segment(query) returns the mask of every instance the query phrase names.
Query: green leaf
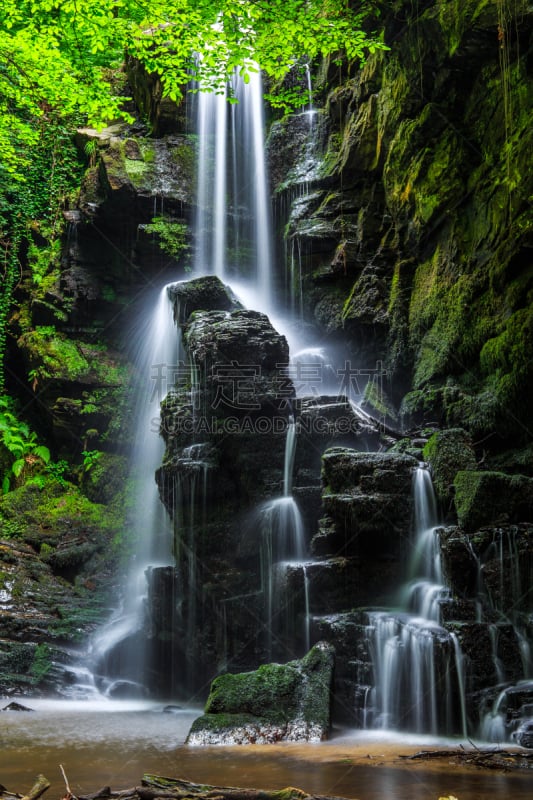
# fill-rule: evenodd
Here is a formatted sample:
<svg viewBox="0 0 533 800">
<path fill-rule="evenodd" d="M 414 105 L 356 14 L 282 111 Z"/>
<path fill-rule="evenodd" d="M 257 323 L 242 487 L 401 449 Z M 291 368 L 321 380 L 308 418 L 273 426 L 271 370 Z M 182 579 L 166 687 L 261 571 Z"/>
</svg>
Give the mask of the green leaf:
<svg viewBox="0 0 533 800">
<path fill-rule="evenodd" d="M 19 477 L 23 470 L 26 464 L 25 460 L 23 459 L 18 459 L 12 464 L 11 469 L 15 477 Z"/>
<path fill-rule="evenodd" d="M 50 455 L 51 457 L 50 451 L 47 447 L 43 445 L 38 445 L 40 446 L 35 447 L 32 452 L 37 456 L 41 458 L 47 465 L 50 460 Z"/>
</svg>

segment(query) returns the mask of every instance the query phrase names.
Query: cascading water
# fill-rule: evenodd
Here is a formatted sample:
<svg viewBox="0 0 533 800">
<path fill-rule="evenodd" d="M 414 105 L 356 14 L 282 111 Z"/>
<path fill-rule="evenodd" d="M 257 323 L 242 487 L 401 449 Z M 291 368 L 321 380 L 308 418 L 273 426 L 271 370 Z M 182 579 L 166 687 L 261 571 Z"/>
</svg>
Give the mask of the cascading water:
<svg viewBox="0 0 533 800">
<path fill-rule="evenodd" d="M 283 610 L 287 611 L 290 607 L 281 588 L 285 582 L 287 567 L 295 562 L 299 562 L 304 558 L 306 549 L 304 526 L 299 509 L 291 493 L 296 444 L 296 427 L 293 415 L 291 414 L 287 428 L 284 465 L 283 496 L 264 503 L 259 510 L 259 522 L 261 534 L 260 556 L 261 560 L 261 584 L 265 602 L 267 651 L 271 659 L 273 642 L 280 627 L 284 627 L 285 639 L 287 639 L 287 628 L 291 626 L 290 615 L 282 614 Z M 281 618 L 285 618 L 285 624 L 281 625 Z"/>
<path fill-rule="evenodd" d="M 466 717 L 463 666 L 458 640 L 440 625 L 440 604 L 448 592 L 443 585 L 438 541 L 436 502 L 429 472 L 421 466 L 414 474 L 415 541 L 410 567 L 411 580 L 403 592 L 403 609 L 399 612 L 370 612 L 366 636 L 373 663 L 373 689 L 365 694 L 365 701 L 368 705 L 359 716 L 369 722 L 372 727 L 397 730 L 404 729 L 422 733 L 466 733 Z"/>
<path fill-rule="evenodd" d="M 197 111 L 199 140 L 197 193 L 198 209 L 195 226 L 195 272 L 200 275 L 213 272 L 224 281 L 243 281 L 249 285 L 260 300 L 261 310 L 270 311 L 274 292 L 271 244 L 271 217 L 264 145 L 263 95 L 261 73 L 251 73 L 248 85 L 236 74 L 233 81 L 232 94 L 239 101 L 228 108 L 227 95 L 199 92 Z"/>
<path fill-rule="evenodd" d="M 121 605 L 107 625 L 96 633 L 90 647 L 90 658 L 100 689 L 111 694 L 117 691 L 124 693 L 145 691 L 147 665 L 151 655 L 139 640 L 145 620 L 145 606 L 147 590 L 147 570 L 155 566 L 173 565 L 171 524 L 164 507 L 160 501 L 155 480 L 147 480 L 146 475 L 153 475 L 161 462 L 164 448 L 159 433 L 159 406 L 167 391 L 168 371 L 178 360 L 179 341 L 165 285 L 160 292 L 156 303 L 146 313 L 142 322 L 136 319 L 135 336 L 129 341 L 137 374 L 137 391 L 134 408 L 136 438 L 132 454 L 133 472 L 136 488 L 133 518 L 134 524 L 131 541 L 132 555 Z"/>
</svg>

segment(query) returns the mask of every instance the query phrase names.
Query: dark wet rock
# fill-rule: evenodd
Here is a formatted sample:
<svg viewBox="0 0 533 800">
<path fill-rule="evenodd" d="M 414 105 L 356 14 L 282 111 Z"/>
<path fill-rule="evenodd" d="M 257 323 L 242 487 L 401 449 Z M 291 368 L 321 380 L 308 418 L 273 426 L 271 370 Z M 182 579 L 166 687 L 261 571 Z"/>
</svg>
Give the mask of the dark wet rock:
<svg viewBox="0 0 533 800">
<path fill-rule="evenodd" d="M 305 468 L 311 469 L 316 474 L 320 470 L 322 452 L 336 446 L 346 446 L 364 451 L 377 449 L 380 441 L 380 431 L 378 422 L 370 417 L 348 401 L 345 396 L 315 395 L 311 397 L 298 397 L 293 404 L 295 413 L 297 437 L 297 445 L 295 471 Z"/>
<path fill-rule="evenodd" d="M 323 501 L 327 522 L 322 530 L 321 553 L 326 546 L 325 537 L 330 538 L 330 552 L 355 557 L 374 557 L 397 560 L 400 552 L 402 536 L 409 536 L 412 509 L 411 490 L 413 468 L 417 465 L 417 461 L 408 455 L 384 453 L 363 453 L 347 448 L 332 448 L 324 453 L 322 476 L 324 486 Z"/>
<path fill-rule="evenodd" d="M 339 556 L 313 560 L 307 560 L 302 564 L 286 564 L 285 569 L 285 580 L 279 591 L 284 599 L 284 604 L 292 608 L 294 614 L 304 613 L 303 602 L 307 601 L 309 612 L 313 615 L 333 614 L 347 611 L 354 607 L 364 606 L 371 601 L 377 605 L 385 604 L 390 598 L 390 593 L 398 567 L 395 561 L 389 558 L 375 559 L 349 558 Z"/>
<path fill-rule="evenodd" d="M 196 279 L 178 282 L 169 286 L 167 290 L 174 309 L 174 317 L 178 325 L 182 326 L 186 324 L 193 312 L 202 311 L 235 311 L 243 308 L 229 286 L 225 284 L 216 276 L 205 276 Z"/>
<path fill-rule="evenodd" d="M 82 129 L 79 133 L 79 138 L 96 142 L 100 155 L 97 196 L 101 198 L 99 207 L 88 211 L 92 217 L 96 211 L 101 214 L 101 205 L 107 205 L 121 219 L 131 212 L 138 216 L 144 214 L 147 222 L 153 215 L 153 195 L 165 198 L 167 215 L 177 212 L 180 217 L 184 206 L 191 203 L 193 184 L 194 143 L 188 135 L 182 134 L 156 139 L 129 136 L 125 126 L 116 126 L 97 132 L 91 129 Z M 80 208 L 85 211 L 86 198 L 82 195 Z"/>
<path fill-rule="evenodd" d="M 468 686 L 478 689 L 486 688 L 505 681 L 518 681 L 522 676 L 522 663 L 520 651 L 520 641 L 511 623 L 494 625 L 473 621 L 475 622 L 452 623 L 446 624 L 447 628 L 456 635 L 466 660 L 466 671 Z M 496 670 L 499 663 L 501 674 Z"/>
<path fill-rule="evenodd" d="M 401 492 L 409 494 L 411 486 L 413 469 L 417 466 L 416 459 L 402 454 L 378 453 L 363 453 L 347 448 L 333 448 L 323 454 L 323 480 L 325 485 L 331 493 L 338 492 L 348 492 L 356 489 L 365 490 Z"/>
<path fill-rule="evenodd" d="M 265 743 L 276 741 L 319 741 L 327 737 L 330 724 L 330 692 L 333 672 L 334 652 L 330 644 L 320 643 L 313 647 L 303 659 L 285 664 L 267 664 L 260 667 L 256 672 L 222 675 L 214 680 L 205 709 L 205 714 L 194 722 L 186 742 L 193 745 Z"/>
<path fill-rule="evenodd" d="M 113 348 L 104 346 L 70 335 L 51 326 L 28 331 L 19 337 L 17 344 L 21 360 L 28 372 L 34 376 L 33 390 L 39 394 L 39 416 L 50 432 L 51 440 L 58 452 L 69 452 L 75 442 L 90 443 L 93 449 L 105 440 L 107 447 L 120 443 L 124 444 L 131 433 L 125 417 L 125 407 L 129 393 L 122 388 L 132 380 L 132 370 L 123 355 Z"/>
<path fill-rule="evenodd" d="M 286 339 L 275 331 L 266 315 L 255 311 L 239 310 L 231 312 L 212 311 L 195 313 L 185 330 L 185 343 L 192 360 L 193 365 L 202 381 L 200 390 L 203 395 L 200 402 L 216 416 L 257 416 L 266 413 L 271 415 L 279 410 L 287 412 L 287 402 L 293 395 L 290 381 L 284 376 L 288 362 L 288 345 Z"/>
<path fill-rule="evenodd" d="M 514 738 L 519 745 L 525 748 L 533 749 L 533 717 L 524 721 L 514 733 Z"/>
<path fill-rule="evenodd" d="M 207 443 L 198 443 L 181 448 L 173 449 L 172 453 L 168 452 L 161 467 L 156 472 L 156 480 L 158 484 L 161 497 L 168 508 L 172 508 L 172 496 L 176 485 L 179 485 L 180 498 L 183 505 L 182 513 L 186 515 L 190 511 L 205 506 L 205 502 L 214 503 L 234 488 L 233 483 L 227 479 L 227 472 L 219 462 L 219 454 L 213 444 Z"/>
<path fill-rule="evenodd" d="M 463 599 L 481 597 L 489 607 L 504 614 L 513 614 L 521 611 L 526 613 L 530 611 L 533 601 L 533 525 L 524 523 L 520 525 L 506 525 L 483 528 L 472 534 L 466 533 L 463 528 L 451 527 L 443 529 L 440 537 L 443 567 L 447 582 L 456 596 Z"/>
<path fill-rule="evenodd" d="M 6 712 L 4 711 L 29 712 L 33 711 L 35 710 L 15 701 L 12 701 L 7 705 L 0 710 Z"/>
<path fill-rule="evenodd" d="M 143 64 L 135 58 L 127 58 L 126 65 L 128 80 L 136 106 L 142 117 L 149 124 L 152 135 L 156 137 L 182 132 L 187 129 L 187 103 L 178 104 L 167 96 L 164 96 L 161 78 L 156 72 L 147 72 Z"/>
</svg>

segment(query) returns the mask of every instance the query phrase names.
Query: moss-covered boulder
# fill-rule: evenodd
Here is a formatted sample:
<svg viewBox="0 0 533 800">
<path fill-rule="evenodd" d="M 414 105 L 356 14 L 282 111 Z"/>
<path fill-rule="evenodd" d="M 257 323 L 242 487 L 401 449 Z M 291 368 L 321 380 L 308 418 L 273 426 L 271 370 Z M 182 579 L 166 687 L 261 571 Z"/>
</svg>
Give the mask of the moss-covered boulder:
<svg viewBox="0 0 533 800">
<path fill-rule="evenodd" d="M 475 470 L 477 465 L 475 454 L 469 434 L 461 428 L 439 430 L 431 436 L 423 450 L 424 459 L 431 465 L 434 488 L 440 502 L 445 509 L 449 508 L 452 492 L 452 487 L 455 476 L 459 470 Z"/>
<path fill-rule="evenodd" d="M 263 743 L 281 741 L 319 741 L 326 738 L 330 723 L 330 693 L 332 682 L 334 659 L 333 647 L 325 642 L 320 642 L 312 648 L 303 659 L 285 664 L 265 664 L 254 672 L 222 675 L 213 681 L 204 714 L 193 723 L 186 742 L 195 745 Z"/>
<path fill-rule="evenodd" d="M 460 470 L 454 478 L 455 496 L 455 505 L 460 526 L 467 531 L 473 531 L 489 524 L 515 522 L 533 522 L 533 479 L 522 475 L 509 475 L 500 472 Z"/>
</svg>

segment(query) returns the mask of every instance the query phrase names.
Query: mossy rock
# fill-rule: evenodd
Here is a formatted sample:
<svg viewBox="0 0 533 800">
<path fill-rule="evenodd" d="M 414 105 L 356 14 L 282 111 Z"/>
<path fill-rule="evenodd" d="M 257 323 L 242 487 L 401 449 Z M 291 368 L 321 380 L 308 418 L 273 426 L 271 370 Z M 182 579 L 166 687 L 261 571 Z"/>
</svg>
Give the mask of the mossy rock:
<svg viewBox="0 0 533 800">
<path fill-rule="evenodd" d="M 476 470 L 477 463 L 470 436 L 467 432 L 459 428 L 436 431 L 430 438 L 423 450 L 423 458 L 431 465 L 434 486 L 439 501 L 445 508 L 449 506 L 454 478 L 459 470 Z"/>
<path fill-rule="evenodd" d="M 194 722 L 187 740 L 188 744 L 233 744 L 287 740 L 296 741 L 318 741 L 326 737 L 330 723 L 330 692 L 333 674 L 334 652 L 332 646 L 322 641 L 313 647 L 303 659 L 285 664 L 265 664 L 254 672 L 222 675 L 213 681 L 205 709 L 205 714 Z"/>
<path fill-rule="evenodd" d="M 454 478 L 455 496 L 455 504 L 459 525 L 468 532 L 474 531 L 486 525 L 513 522 L 533 522 L 533 479 L 522 475 L 509 475 L 500 472 L 460 470 Z"/>
<path fill-rule="evenodd" d="M 92 467 L 82 474 L 81 488 L 84 493 L 93 503 L 108 504 L 118 497 L 123 490 L 127 475 L 128 460 L 122 456 L 102 452 Z"/>
</svg>

